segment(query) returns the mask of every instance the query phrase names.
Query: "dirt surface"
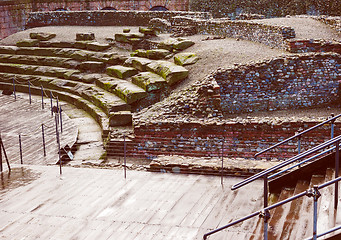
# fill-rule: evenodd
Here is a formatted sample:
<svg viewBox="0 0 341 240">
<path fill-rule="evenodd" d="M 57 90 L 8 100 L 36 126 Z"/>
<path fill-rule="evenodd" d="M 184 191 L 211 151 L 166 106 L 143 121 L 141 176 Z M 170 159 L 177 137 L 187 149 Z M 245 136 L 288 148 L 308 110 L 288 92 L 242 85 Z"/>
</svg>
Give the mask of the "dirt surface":
<svg viewBox="0 0 341 240">
<path fill-rule="evenodd" d="M 303 39 L 314 39 L 341 40 L 341 34 L 329 27 L 329 26 L 311 18 L 304 16 L 299 16 L 295 17 L 279 18 L 274 18 L 258 20 L 252 20 L 252 22 L 256 22 L 263 23 L 271 25 L 275 25 L 286 26 L 294 28 L 296 33 L 296 38 Z"/>
</svg>

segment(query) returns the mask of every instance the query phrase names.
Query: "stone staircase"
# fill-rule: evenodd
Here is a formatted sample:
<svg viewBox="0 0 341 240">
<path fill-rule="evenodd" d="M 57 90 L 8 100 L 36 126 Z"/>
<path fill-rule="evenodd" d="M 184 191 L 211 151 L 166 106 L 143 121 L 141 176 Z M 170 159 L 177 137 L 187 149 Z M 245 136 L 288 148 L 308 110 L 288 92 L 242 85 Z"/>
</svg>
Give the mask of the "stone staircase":
<svg viewBox="0 0 341 240">
<path fill-rule="evenodd" d="M 305 239 L 313 236 L 313 197 L 304 196 L 271 210 L 270 213 L 268 239 Z M 270 192 L 269 205 L 279 202 L 297 194 L 304 192 L 316 185 L 320 185 L 335 178 L 335 171 L 330 161 L 334 158 L 334 154 L 321 158 L 324 166 L 317 169 L 318 164 L 315 162 L 311 166 L 307 165 L 302 168 L 310 168 L 315 169 L 309 171 L 313 174 L 309 174 L 307 170 L 297 170 L 302 176 L 297 178 L 297 174 L 294 171 L 284 176 L 284 179 L 276 179 L 269 183 Z M 332 228 L 341 224 L 341 209 L 340 211 L 341 198 L 339 197 L 338 209 L 334 211 L 334 184 L 320 190 L 321 195 L 318 200 L 317 227 L 317 234 L 323 233 Z M 263 219 L 259 219 L 258 224 L 253 233 L 252 239 L 263 239 Z M 341 239 L 340 230 L 318 239 Z M 291 173 L 295 177 L 290 177 Z M 307 174 L 301 174 L 305 171 Z M 296 179 L 293 184 L 294 178 Z"/>
<path fill-rule="evenodd" d="M 40 95 L 43 86 L 45 97 L 53 96 L 70 103 L 88 112 L 101 126 L 103 139 L 108 140 L 111 132 L 128 130 L 130 139 L 134 138 L 131 128 L 133 112 L 159 101 L 169 94 L 169 86 L 186 77 L 188 73 L 186 69 L 173 63 L 165 61 L 166 67 L 158 60 L 141 57 L 120 55 L 113 51 L 110 44 L 102 44 L 93 40 L 69 42 L 54 42 L 47 38 L 43 40 L 38 40 L 36 34 L 29 39 L 23 40 L 17 43 L 17 46 L 0 46 L 0 89 L 13 90 L 13 82 L 17 91 Z M 122 147 L 123 134 L 119 134 L 120 137 L 112 137 L 112 145 L 117 145 L 117 149 Z M 152 64 L 156 69 L 147 67 Z M 123 151 L 116 151 L 119 156 Z M 116 154 L 114 149 L 112 155 Z"/>
</svg>

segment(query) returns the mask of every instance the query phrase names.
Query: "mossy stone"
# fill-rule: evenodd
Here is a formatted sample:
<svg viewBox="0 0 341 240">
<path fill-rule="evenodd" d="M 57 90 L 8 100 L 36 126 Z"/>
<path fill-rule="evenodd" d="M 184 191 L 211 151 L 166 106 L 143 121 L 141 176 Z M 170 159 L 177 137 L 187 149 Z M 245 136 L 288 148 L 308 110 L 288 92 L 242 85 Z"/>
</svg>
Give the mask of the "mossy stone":
<svg viewBox="0 0 341 240">
<path fill-rule="evenodd" d="M 30 33 L 30 38 L 33 39 L 37 39 L 41 41 L 47 41 L 52 39 L 56 37 L 56 34 L 55 33 L 51 33 L 37 32 L 39 33 L 35 32 L 31 32 L 33 33 Z"/>
<path fill-rule="evenodd" d="M 138 57 L 134 57 L 132 60 L 132 67 L 133 67 L 138 70 L 141 71 L 146 71 L 146 67 L 150 62 L 151 64 L 152 60 L 145 58 Z"/>
<path fill-rule="evenodd" d="M 150 92 L 151 91 L 165 88 L 167 86 L 167 82 L 162 77 L 155 73 L 149 72 L 142 72 L 132 77 L 132 83 L 133 83 L 145 90 L 146 92 Z"/>
<path fill-rule="evenodd" d="M 146 52 L 147 58 L 155 60 L 158 60 L 163 59 L 171 53 L 168 50 L 164 49 L 150 49 L 152 50 L 147 50 Z"/>
<path fill-rule="evenodd" d="M 96 42 L 89 42 L 91 43 L 87 43 L 86 46 L 87 49 L 93 51 L 98 51 L 98 52 L 107 50 L 109 47 L 110 49 L 110 45 L 108 44 L 103 44 Z"/>
<path fill-rule="evenodd" d="M 108 75 L 115 77 L 117 77 L 121 79 L 127 79 L 127 78 L 132 76 L 138 73 L 138 72 L 135 68 L 120 66 L 122 65 L 116 65 L 114 66 L 108 67 L 106 71 Z"/>
<path fill-rule="evenodd" d="M 147 50 L 142 49 L 138 49 L 134 51 L 131 55 L 132 56 L 142 57 L 146 58 L 147 56 Z"/>
<path fill-rule="evenodd" d="M 144 34 L 146 35 L 157 36 L 157 31 L 155 29 L 151 28 L 149 28 L 139 27 L 139 32 Z"/>
<path fill-rule="evenodd" d="M 177 50 L 184 50 L 195 44 L 194 42 L 188 39 L 180 38 L 178 38 L 176 43 L 173 44 L 173 48 Z"/>
<path fill-rule="evenodd" d="M 174 56 L 174 60 L 175 64 L 182 66 L 189 65 L 196 63 L 199 59 L 199 57 L 194 53 L 190 53 L 186 52 L 188 53 L 178 53 L 178 54 Z"/>
<path fill-rule="evenodd" d="M 151 63 L 147 65 L 147 70 L 156 73 L 161 76 L 166 80 L 169 85 L 172 85 L 184 79 L 188 76 L 188 70 L 183 67 L 167 61 L 159 60 Z"/>
<path fill-rule="evenodd" d="M 35 47 L 39 45 L 39 40 L 35 39 L 23 39 L 25 40 L 18 41 L 16 44 L 17 47 Z"/>
</svg>

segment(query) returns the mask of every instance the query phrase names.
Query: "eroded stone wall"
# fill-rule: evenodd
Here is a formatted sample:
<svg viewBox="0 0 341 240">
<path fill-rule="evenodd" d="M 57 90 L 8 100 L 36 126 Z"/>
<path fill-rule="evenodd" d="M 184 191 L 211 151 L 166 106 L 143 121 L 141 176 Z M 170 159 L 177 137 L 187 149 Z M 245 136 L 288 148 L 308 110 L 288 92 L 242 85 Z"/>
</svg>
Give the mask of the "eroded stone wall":
<svg viewBox="0 0 341 240">
<path fill-rule="evenodd" d="M 250 64 L 242 65 L 232 68 L 217 71 L 213 76 L 220 86 L 221 102 L 222 110 L 224 114 L 248 112 L 261 111 L 272 111 L 282 109 L 290 109 L 307 108 L 320 105 L 333 103 L 337 101 L 339 96 L 339 82 L 341 79 L 341 59 L 339 54 L 329 53 L 309 53 L 311 54 L 295 55 L 280 57 L 255 64 Z"/>
</svg>

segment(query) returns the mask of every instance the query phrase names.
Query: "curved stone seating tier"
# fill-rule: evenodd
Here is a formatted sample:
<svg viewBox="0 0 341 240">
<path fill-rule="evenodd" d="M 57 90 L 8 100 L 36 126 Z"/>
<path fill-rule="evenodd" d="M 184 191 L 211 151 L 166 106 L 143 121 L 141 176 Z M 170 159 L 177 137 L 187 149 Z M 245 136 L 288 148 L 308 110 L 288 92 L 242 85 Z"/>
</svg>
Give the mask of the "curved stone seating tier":
<svg viewBox="0 0 341 240">
<path fill-rule="evenodd" d="M 123 80 L 121 79 L 110 77 L 104 77 L 96 79 L 96 85 L 110 92 L 114 93 L 121 98 L 128 104 L 131 104 L 137 101 L 146 97 L 147 95 L 146 91 L 134 84 L 128 81 Z"/>
<path fill-rule="evenodd" d="M 24 84 L 28 86 L 28 81 L 34 86 L 38 87 L 42 86 L 47 89 L 52 90 L 63 91 L 83 98 L 92 103 L 102 110 L 106 115 L 110 115 L 111 112 L 124 110 L 129 112 L 130 106 L 119 97 L 100 88 L 92 84 L 88 84 L 84 83 L 60 79 L 52 77 L 40 76 L 35 76 L 22 74 L 10 73 L 0 73 L 0 78 L 2 82 L 12 83 L 14 78 L 16 83 Z M 0 63 L 0 71 L 2 70 Z"/>
<path fill-rule="evenodd" d="M 36 56 L 59 57 L 66 58 L 70 58 L 79 61 L 88 61 L 109 62 L 111 58 L 118 54 L 115 52 L 107 52 L 109 53 L 101 52 L 97 52 L 86 50 L 82 50 L 70 48 L 59 48 L 27 47 L 4 46 L 0 46 L 0 54 L 26 55 Z"/>
<path fill-rule="evenodd" d="M 56 97 L 61 100 L 72 104 L 81 109 L 85 110 L 89 115 L 95 119 L 102 129 L 102 136 L 104 139 L 108 137 L 109 131 L 109 118 L 100 108 L 96 106 L 92 103 L 79 96 L 65 92 L 54 90 L 48 90 L 47 94 L 48 93 L 52 93 Z M 13 85 L 10 83 L 4 81 L 2 74 L 0 74 L 0 89 L 4 90 L 8 89 L 9 90 L 13 90 Z M 16 84 L 16 91 L 28 93 L 29 92 L 29 88 L 27 84 Z M 39 95 L 41 94 L 41 87 L 30 86 L 30 90 L 32 94 Z M 24 75 L 19 77 L 25 77 Z M 13 78 L 14 76 L 10 76 Z"/>
<path fill-rule="evenodd" d="M 21 64 L 38 65 L 56 67 L 60 67 L 72 69 L 76 69 L 80 68 L 81 63 L 78 61 L 74 60 L 70 58 L 56 57 L 49 57 L 25 55 L 18 55 L 4 54 L 0 54 L 0 63 L 10 63 Z"/>
</svg>

